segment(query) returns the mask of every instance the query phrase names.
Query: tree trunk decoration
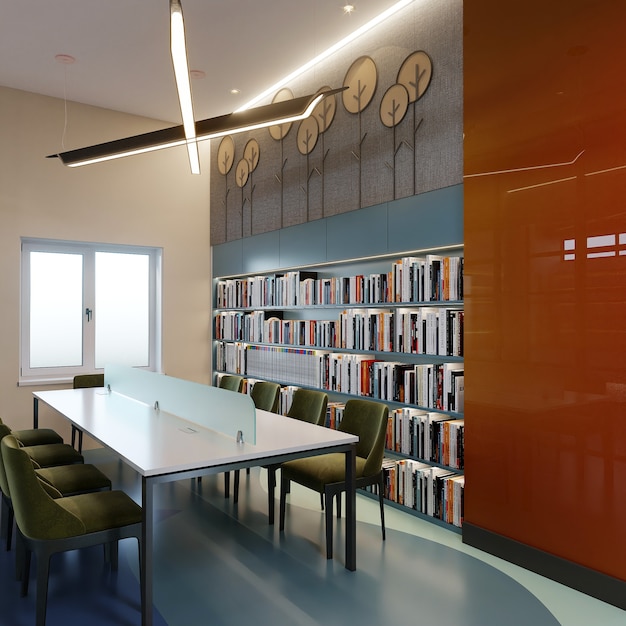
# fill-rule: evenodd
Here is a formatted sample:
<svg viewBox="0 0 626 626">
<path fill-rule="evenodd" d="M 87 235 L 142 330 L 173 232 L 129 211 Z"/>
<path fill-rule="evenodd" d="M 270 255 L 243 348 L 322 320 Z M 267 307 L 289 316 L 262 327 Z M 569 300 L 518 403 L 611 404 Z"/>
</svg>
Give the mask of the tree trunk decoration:
<svg viewBox="0 0 626 626">
<path fill-rule="evenodd" d="M 345 109 L 350 113 L 358 115 L 358 143 L 356 148 L 351 151 L 358 163 L 358 197 L 357 208 L 361 208 L 362 198 L 362 148 L 367 135 L 362 133 L 362 113 L 371 101 L 375 93 L 377 85 L 377 69 L 373 60 L 367 56 L 362 56 L 352 63 L 345 76 L 343 86 L 348 88 L 342 94 L 342 99 Z"/>
</svg>

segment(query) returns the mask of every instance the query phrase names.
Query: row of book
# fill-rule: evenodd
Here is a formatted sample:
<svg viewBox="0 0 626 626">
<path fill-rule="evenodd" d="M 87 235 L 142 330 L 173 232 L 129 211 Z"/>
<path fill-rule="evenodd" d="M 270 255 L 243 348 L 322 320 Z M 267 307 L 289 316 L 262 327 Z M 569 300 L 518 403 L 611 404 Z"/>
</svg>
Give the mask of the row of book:
<svg viewBox="0 0 626 626">
<path fill-rule="evenodd" d="M 462 526 L 464 514 L 464 492 L 465 480 L 464 476 L 446 468 L 434 467 L 422 462 L 409 459 L 385 459 L 383 464 L 384 482 L 385 486 L 384 497 L 392 501 L 424 514 L 438 519 L 458 527 Z"/>
<path fill-rule="evenodd" d="M 362 304 L 443 301 L 457 301 L 463 299 L 463 256 L 443 256 L 430 254 L 423 257 L 404 257 L 392 263 L 388 271 L 364 275 L 319 277 L 316 272 L 297 271 L 220 280 L 217 284 L 216 303 L 218 308 L 282 307 L 343 304 Z"/>
<path fill-rule="evenodd" d="M 216 370 L 247 376 L 275 380 L 285 384 L 302 385 L 342 393 L 414 405 L 425 408 L 462 413 L 464 408 L 464 371 L 462 362 L 454 362 L 418 364 L 377 360 L 358 354 L 331 353 L 312 349 L 254 345 L 243 343 L 218 341 L 216 352 Z"/>
<path fill-rule="evenodd" d="M 376 309 L 348 309 L 341 312 L 338 320 L 324 320 L 282 319 L 274 314 L 268 318 L 263 310 L 249 312 L 235 311 L 221 311 L 216 314 L 214 335 L 217 340 L 240 341 L 280 344 L 296 346 L 448 356 L 463 356 L 463 338 L 464 310 L 456 308 L 423 307 L 404 308 L 393 311 Z"/>
<path fill-rule="evenodd" d="M 456 469 L 464 469 L 464 419 L 453 419 L 450 415 L 408 407 L 404 407 L 391 410 L 386 435 L 386 448 L 395 452 L 418 459 L 438 463 Z"/>
</svg>

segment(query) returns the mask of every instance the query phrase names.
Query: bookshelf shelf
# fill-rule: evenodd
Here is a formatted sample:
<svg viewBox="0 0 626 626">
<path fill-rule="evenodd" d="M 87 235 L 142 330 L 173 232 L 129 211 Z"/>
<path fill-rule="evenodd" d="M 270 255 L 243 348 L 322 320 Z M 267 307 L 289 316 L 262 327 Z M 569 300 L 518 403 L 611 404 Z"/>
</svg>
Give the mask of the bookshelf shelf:
<svg viewBox="0 0 626 626">
<path fill-rule="evenodd" d="M 252 380 L 271 380 L 288 388 L 301 387 L 326 390 L 331 400 L 330 404 L 340 406 L 351 397 L 366 397 L 389 405 L 390 413 L 387 437 L 388 458 L 384 467 L 390 504 L 416 515 L 456 529 L 462 520 L 463 462 L 463 385 L 463 247 L 457 245 L 372 258 L 354 258 L 332 262 L 214 278 L 215 296 L 213 313 L 215 373 L 242 375 Z M 335 417 L 329 417 L 329 425 L 334 425 Z"/>
</svg>

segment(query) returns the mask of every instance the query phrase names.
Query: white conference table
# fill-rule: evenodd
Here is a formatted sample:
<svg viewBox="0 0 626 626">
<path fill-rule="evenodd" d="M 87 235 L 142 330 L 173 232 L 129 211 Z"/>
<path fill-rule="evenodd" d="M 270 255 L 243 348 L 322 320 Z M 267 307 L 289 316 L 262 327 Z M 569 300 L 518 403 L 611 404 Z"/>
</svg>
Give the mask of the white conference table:
<svg viewBox="0 0 626 626">
<path fill-rule="evenodd" d="M 239 443 L 233 438 L 161 410 L 127 396 L 100 388 L 34 392 L 34 426 L 38 427 L 39 401 L 43 402 L 104 446 L 110 449 L 142 476 L 143 525 L 141 563 L 142 626 L 151 626 L 153 622 L 153 561 L 154 485 L 253 466 L 278 463 L 297 458 L 333 452 L 345 453 L 347 490 L 346 495 L 346 530 L 345 567 L 352 572 L 356 570 L 356 533 L 355 490 L 356 436 L 264 411 L 256 410 L 256 444 Z"/>
</svg>

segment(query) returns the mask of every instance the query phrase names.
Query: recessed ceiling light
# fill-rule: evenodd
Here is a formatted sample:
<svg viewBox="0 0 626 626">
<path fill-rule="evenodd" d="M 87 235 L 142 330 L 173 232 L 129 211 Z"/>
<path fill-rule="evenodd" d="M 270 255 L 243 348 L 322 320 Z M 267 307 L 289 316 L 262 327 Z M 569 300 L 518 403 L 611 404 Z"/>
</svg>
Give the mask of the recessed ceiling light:
<svg viewBox="0 0 626 626">
<path fill-rule="evenodd" d="M 239 89 L 235 88 L 234 88 L 230 90 L 230 92 L 232 95 L 236 95 L 242 92 Z"/>
<path fill-rule="evenodd" d="M 206 77 L 206 73 L 204 71 L 195 69 L 194 70 L 190 70 L 190 77 L 193 79 L 203 79 Z"/>
<path fill-rule="evenodd" d="M 65 64 L 72 64 L 75 62 L 75 58 L 73 56 L 66 54 L 57 54 L 54 58 L 58 63 Z"/>
<path fill-rule="evenodd" d="M 351 4 L 347 4 L 343 6 L 343 12 L 348 15 L 354 12 L 355 10 L 355 6 Z"/>
</svg>

